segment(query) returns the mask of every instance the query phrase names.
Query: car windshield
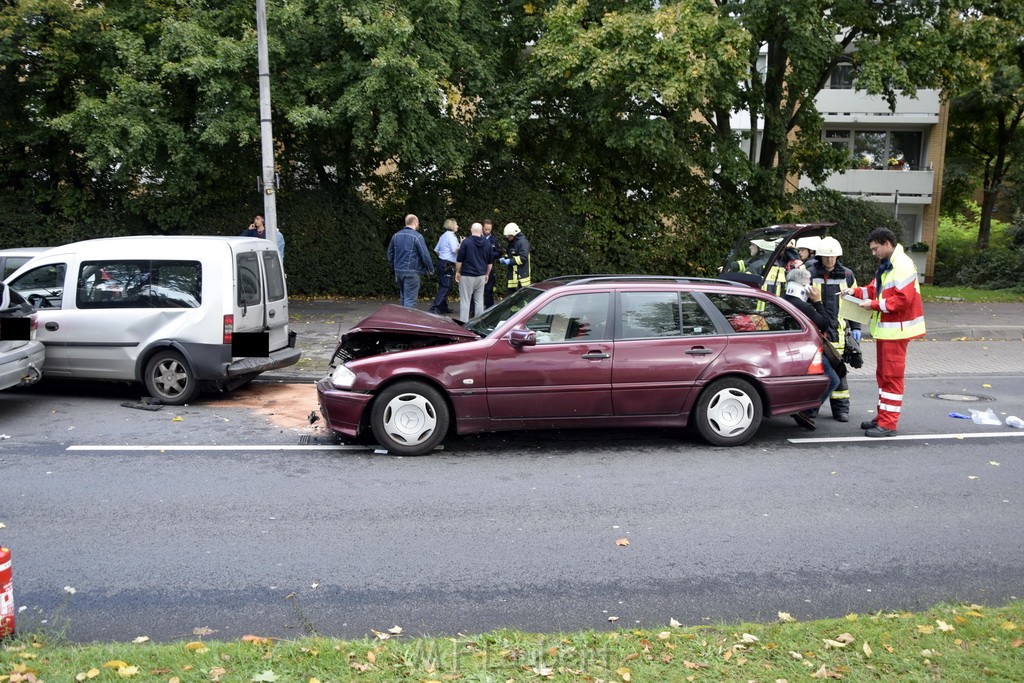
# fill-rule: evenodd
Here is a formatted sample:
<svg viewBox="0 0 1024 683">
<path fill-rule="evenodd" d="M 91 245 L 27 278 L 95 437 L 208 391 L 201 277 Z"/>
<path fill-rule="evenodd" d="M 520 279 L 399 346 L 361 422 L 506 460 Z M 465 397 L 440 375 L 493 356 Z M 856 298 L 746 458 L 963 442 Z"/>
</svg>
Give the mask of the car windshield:
<svg viewBox="0 0 1024 683">
<path fill-rule="evenodd" d="M 466 329 L 476 333 L 482 337 L 488 336 L 506 321 L 522 309 L 541 294 L 542 290 L 530 287 L 519 289 L 491 308 L 465 324 Z"/>
</svg>

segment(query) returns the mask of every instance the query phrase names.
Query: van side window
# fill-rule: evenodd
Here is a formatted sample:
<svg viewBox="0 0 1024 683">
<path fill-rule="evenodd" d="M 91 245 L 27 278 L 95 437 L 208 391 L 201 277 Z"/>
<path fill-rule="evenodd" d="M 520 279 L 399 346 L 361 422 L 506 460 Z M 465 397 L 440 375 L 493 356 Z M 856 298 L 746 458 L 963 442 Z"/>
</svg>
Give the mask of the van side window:
<svg viewBox="0 0 1024 683">
<path fill-rule="evenodd" d="M 279 301 L 285 298 L 285 289 L 281 263 L 279 257 L 278 252 L 271 250 L 261 251 L 267 280 L 267 299 L 271 302 Z"/>
<path fill-rule="evenodd" d="M 76 306 L 83 309 L 118 308 L 198 308 L 201 304 L 202 276 L 201 264 L 197 261 L 128 260 L 108 261 L 83 261 L 78 274 L 76 294 Z"/>
<path fill-rule="evenodd" d="M 261 282 L 258 255 L 253 252 L 237 254 L 238 305 L 243 306 L 258 304 L 262 301 Z"/>
<path fill-rule="evenodd" d="M 32 305 L 37 308 L 61 308 L 67 264 L 59 263 L 40 266 L 25 273 L 10 283 L 10 287 L 16 291 Z"/>
</svg>

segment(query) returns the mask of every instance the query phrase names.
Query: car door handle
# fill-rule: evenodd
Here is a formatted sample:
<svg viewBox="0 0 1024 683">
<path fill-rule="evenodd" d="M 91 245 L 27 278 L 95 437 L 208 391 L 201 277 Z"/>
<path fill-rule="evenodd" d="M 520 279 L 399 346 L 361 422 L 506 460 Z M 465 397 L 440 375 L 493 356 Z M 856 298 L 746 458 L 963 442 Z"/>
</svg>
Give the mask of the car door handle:
<svg viewBox="0 0 1024 683">
<path fill-rule="evenodd" d="M 44 328 L 48 331 L 55 331 L 59 329 L 59 324 L 53 321 L 45 323 Z"/>
<path fill-rule="evenodd" d="M 592 351 L 582 355 L 582 358 L 588 360 L 595 360 L 606 359 L 610 357 L 610 354 L 604 352 L 596 351 Z"/>
<path fill-rule="evenodd" d="M 275 317 L 276 311 L 273 309 L 272 308 L 269 312 L 269 317 L 271 318 Z"/>
<path fill-rule="evenodd" d="M 693 347 L 685 352 L 688 354 L 697 356 L 708 355 L 714 353 L 713 349 L 708 349 L 704 347 Z"/>
</svg>

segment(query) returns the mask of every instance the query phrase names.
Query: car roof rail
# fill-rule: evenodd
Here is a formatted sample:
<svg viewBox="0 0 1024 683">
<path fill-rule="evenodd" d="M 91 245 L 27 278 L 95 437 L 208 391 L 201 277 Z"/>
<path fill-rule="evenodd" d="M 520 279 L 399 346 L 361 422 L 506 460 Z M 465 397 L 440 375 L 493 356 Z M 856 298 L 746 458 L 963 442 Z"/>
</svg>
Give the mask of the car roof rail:
<svg viewBox="0 0 1024 683">
<path fill-rule="evenodd" d="M 588 284 L 598 282 L 673 282 L 680 283 L 701 282 L 715 284 L 733 285 L 743 287 L 750 287 L 743 283 L 717 278 L 678 276 L 641 275 L 619 274 L 601 274 L 597 275 L 563 275 L 545 279 L 544 282 L 562 282 L 568 284 Z"/>
</svg>

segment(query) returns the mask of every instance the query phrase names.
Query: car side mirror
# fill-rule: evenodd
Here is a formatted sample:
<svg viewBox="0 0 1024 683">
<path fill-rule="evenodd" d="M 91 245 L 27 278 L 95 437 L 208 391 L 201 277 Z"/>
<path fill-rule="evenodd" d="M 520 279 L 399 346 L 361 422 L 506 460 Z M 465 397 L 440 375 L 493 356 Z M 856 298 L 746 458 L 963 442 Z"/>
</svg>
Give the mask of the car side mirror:
<svg viewBox="0 0 1024 683">
<path fill-rule="evenodd" d="M 535 346 L 537 341 L 536 333 L 534 330 L 524 329 L 513 329 L 510 334 L 509 341 L 514 347 Z"/>
</svg>

